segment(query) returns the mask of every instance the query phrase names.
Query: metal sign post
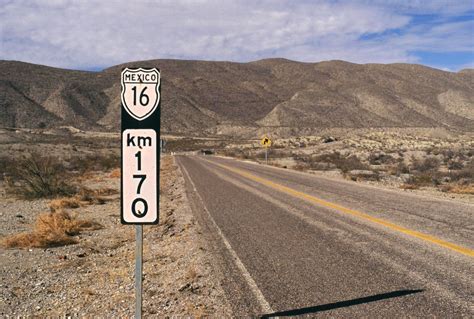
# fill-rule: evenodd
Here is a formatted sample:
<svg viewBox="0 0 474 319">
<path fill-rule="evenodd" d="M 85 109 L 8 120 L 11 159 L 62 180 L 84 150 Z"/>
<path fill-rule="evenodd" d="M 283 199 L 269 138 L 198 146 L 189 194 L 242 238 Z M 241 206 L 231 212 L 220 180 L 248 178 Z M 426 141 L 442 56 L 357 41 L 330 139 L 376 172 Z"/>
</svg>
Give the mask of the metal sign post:
<svg viewBox="0 0 474 319">
<path fill-rule="evenodd" d="M 160 139 L 160 152 L 161 154 L 165 153 L 166 140 L 164 139 Z"/>
<path fill-rule="evenodd" d="M 142 309 L 142 286 L 143 254 L 143 225 L 136 225 L 136 250 L 135 273 L 135 296 L 136 300 L 135 317 L 137 319 L 141 319 Z"/>
<path fill-rule="evenodd" d="M 142 285 L 143 255 L 143 224 L 159 224 L 159 177 L 160 157 L 159 153 L 160 141 L 160 72 L 156 69 L 132 69 L 124 68 L 121 74 L 122 91 L 121 96 L 122 105 L 121 122 L 122 141 L 121 146 L 122 159 L 121 172 L 121 224 L 135 225 L 136 231 L 135 290 L 136 301 L 135 318 L 141 318 L 142 312 Z"/>
</svg>

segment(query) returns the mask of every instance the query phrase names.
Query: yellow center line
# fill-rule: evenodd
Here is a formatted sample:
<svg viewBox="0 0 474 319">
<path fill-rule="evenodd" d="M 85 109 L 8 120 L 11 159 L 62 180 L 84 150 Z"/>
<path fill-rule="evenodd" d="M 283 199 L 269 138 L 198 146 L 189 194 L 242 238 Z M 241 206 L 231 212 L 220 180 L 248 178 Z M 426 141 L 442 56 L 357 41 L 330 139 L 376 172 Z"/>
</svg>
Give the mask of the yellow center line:
<svg viewBox="0 0 474 319">
<path fill-rule="evenodd" d="M 209 161 L 208 162 L 233 172 L 254 181 L 295 197 L 303 199 L 316 204 L 334 209 L 340 212 L 358 217 L 400 232 L 410 236 L 415 237 L 452 250 L 468 256 L 474 257 L 474 250 L 451 243 L 430 235 L 416 231 L 397 225 L 383 219 L 377 218 L 365 213 L 342 206 L 290 188 L 273 182 L 249 173 L 245 171 L 225 165 Z"/>
</svg>

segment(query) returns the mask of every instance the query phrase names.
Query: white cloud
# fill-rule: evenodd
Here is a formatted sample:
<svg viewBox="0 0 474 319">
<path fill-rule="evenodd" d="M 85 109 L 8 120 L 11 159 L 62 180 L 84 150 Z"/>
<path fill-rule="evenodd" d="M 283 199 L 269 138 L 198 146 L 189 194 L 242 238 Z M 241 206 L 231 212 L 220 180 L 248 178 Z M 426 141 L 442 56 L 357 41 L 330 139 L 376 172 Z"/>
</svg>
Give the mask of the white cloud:
<svg viewBox="0 0 474 319">
<path fill-rule="evenodd" d="M 469 69 L 474 69 L 474 60 L 467 63 L 463 64 L 458 67 L 458 70 Z"/>
<path fill-rule="evenodd" d="M 474 10 L 474 3 L 470 0 L 340 0 L 340 2 L 346 2 L 350 1 L 354 3 L 376 6 L 380 6 L 405 14 L 439 14 L 445 16 L 455 15 L 466 12 L 470 10 Z"/>
<path fill-rule="evenodd" d="M 398 13 L 393 8 L 402 7 L 401 13 L 420 9 L 421 4 L 408 6 L 401 1 L 391 1 L 387 6 L 375 5 L 378 1 L 368 1 L 364 4 L 353 2 L 307 1 L 297 2 L 288 0 L 255 2 L 251 1 L 186 0 L 166 1 L 139 0 L 135 1 L 71 1 L 67 0 L 33 1 L 1 1 L 0 13 L 0 59 L 13 59 L 61 67 L 78 68 L 88 68 L 96 66 L 108 66 L 126 61 L 161 58 L 174 58 L 245 61 L 271 57 L 282 57 L 306 61 L 315 61 L 331 59 L 343 59 L 355 62 L 414 62 L 417 58 L 409 54 L 413 47 L 434 46 L 439 37 L 448 36 L 454 32 L 448 29 L 431 30 L 431 38 L 426 40 L 417 33 L 374 40 L 361 41 L 360 37 L 366 34 L 382 33 L 388 30 L 407 27 L 411 19 L 408 15 Z M 455 45 L 462 47 L 465 35 L 455 39 Z M 443 6 L 438 5 L 429 10 L 441 10 Z"/>
</svg>

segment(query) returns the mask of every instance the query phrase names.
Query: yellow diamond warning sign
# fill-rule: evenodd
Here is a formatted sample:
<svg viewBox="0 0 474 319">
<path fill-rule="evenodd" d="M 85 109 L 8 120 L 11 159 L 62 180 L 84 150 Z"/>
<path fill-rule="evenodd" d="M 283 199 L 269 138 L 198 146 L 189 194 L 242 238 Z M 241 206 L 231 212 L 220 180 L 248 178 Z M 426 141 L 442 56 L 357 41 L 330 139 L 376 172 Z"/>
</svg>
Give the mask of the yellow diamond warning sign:
<svg viewBox="0 0 474 319">
<path fill-rule="evenodd" d="M 270 147 L 272 143 L 270 139 L 268 137 L 264 136 L 261 141 L 261 145 L 264 147 Z"/>
</svg>

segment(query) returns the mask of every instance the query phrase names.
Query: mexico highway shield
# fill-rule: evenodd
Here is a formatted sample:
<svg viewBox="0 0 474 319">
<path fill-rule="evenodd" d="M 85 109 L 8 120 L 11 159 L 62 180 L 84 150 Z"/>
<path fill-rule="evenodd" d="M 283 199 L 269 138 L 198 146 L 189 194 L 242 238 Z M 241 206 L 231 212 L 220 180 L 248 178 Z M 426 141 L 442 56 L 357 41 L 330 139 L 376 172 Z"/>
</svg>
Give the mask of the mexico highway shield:
<svg viewBox="0 0 474 319">
<path fill-rule="evenodd" d="M 160 74 L 158 70 L 154 69 L 141 69 L 143 68 L 133 69 L 125 68 L 122 72 L 122 90 L 121 99 L 124 107 L 131 117 L 141 122 L 153 113 L 159 104 L 160 96 L 159 90 L 160 82 Z"/>
</svg>

